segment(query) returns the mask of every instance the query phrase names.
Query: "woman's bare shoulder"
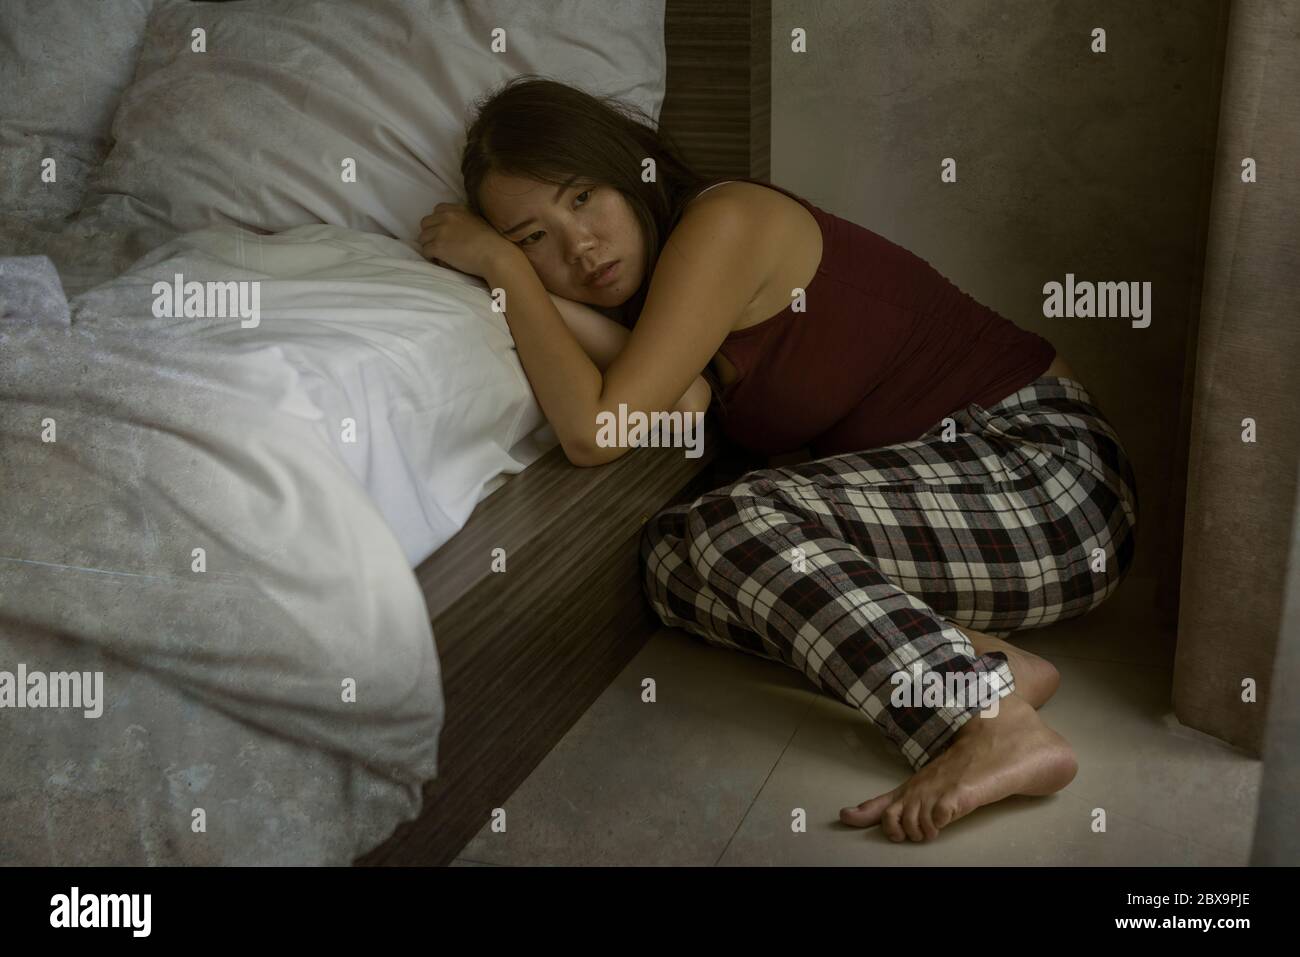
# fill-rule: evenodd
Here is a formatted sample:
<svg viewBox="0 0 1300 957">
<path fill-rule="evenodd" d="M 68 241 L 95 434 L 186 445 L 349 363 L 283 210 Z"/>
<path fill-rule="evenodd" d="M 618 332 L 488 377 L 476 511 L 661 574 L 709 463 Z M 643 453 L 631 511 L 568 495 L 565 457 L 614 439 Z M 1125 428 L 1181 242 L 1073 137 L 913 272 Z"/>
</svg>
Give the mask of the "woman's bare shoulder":
<svg viewBox="0 0 1300 957">
<path fill-rule="evenodd" d="M 762 245 L 780 256 L 788 255 L 792 242 L 803 235 L 800 231 L 810 222 L 816 228 L 816 222 L 806 208 L 796 200 L 776 190 L 759 184 L 742 181 L 732 181 L 719 185 L 689 202 L 682 216 L 735 215 L 742 216 L 751 228 L 756 246 Z"/>
<path fill-rule="evenodd" d="M 789 289 L 796 285 L 806 285 L 820 264 L 823 250 L 821 229 L 815 218 L 801 203 L 779 191 L 754 183 L 735 181 L 722 184 L 693 200 L 684 215 L 741 217 L 745 225 L 744 233 L 751 246 L 747 254 L 759 267 L 762 280 L 735 329 L 744 328 L 768 318 L 788 303 Z"/>
<path fill-rule="evenodd" d="M 773 189 L 743 181 L 734 181 L 721 184 L 690 201 L 682 217 L 683 222 L 689 216 L 697 220 L 712 217 L 740 218 L 744 222 L 747 241 L 753 245 L 748 254 L 762 266 L 764 276 L 773 277 L 790 258 L 804 221 L 811 218 L 806 209 L 795 200 Z"/>
<path fill-rule="evenodd" d="M 699 210 L 709 208 L 736 208 L 757 213 L 770 214 L 781 209 L 784 204 L 793 204 L 798 208 L 798 203 L 776 190 L 754 183 L 743 181 L 729 181 L 717 185 L 694 197 L 687 205 L 687 210 Z"/>
</svg>

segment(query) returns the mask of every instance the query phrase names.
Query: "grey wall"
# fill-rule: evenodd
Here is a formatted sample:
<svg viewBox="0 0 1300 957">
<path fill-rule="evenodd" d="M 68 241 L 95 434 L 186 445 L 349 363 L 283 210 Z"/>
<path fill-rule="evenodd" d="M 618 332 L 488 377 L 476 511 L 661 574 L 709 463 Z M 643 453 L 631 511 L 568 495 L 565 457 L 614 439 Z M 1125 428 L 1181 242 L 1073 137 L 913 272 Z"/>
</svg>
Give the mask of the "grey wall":
<svg viewBox="0 0 1300 957">
<path fill-rule="evenodd" d="M 1176 609 L 1189 408 L 1188 341 L 1194 342 L 1210 194 L 1226 8 L 1223 0 L 1177 2 L 996 0 L 772 0 L 772 181 L 917 253 L 976 299 L 1053 342 L 1114 424 L 1135 462 L 1141 505 L 1138 553 L 1128 588 L 1152 588 L 1170 622 Z M 1135 330 L 1125 319 L 1043 318 L 1043 283 L 1063 280 L 1069 271 L 1082 281 L 1151 281 L 1153 308 L 1151 327 Z M 798 25 L 808 32 L 808 53 L 790 52 L 790 31 Z M 957 160 L 958 183 L 940 182 L 940 161 L 949 155 Z M 1099 25 L 1107 30 L 1107 53 L 1092 54 L 1090 31 Z"/>
</svg>

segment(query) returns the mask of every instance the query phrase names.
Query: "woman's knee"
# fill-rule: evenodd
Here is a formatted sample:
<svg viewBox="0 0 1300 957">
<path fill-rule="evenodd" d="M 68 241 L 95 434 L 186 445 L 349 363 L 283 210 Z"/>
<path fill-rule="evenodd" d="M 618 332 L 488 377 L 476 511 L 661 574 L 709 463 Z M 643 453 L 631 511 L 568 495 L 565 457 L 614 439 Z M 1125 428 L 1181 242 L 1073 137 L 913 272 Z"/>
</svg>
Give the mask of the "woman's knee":
<svg viewBox="0 0 1300 957">
<path fill-rule="evenodd" d="M 662 510 L 648 518 L 643 526 L 639 541 L 639 553 L 643 570 L 648 579 L 657 574 L 659 566 L 670 553 L 682 557 L 682 542 L 686 534 L 686 512 L 689 505 L 679 505 Z"/>
<path fill-rule="evenodd" d="M 755 511 L 767 508 L 804 515 L 808 512 L 779 484 L 782 477 L 776 469 L 759 469 L 746 474 L 734 482 L 702 494 L 692 501 L 663 511 L 648 522 L 642 537 L 642 555 L 651 562 L 656 552 L 663 554 L 666 550 L 664 543 L 697 574 L 707 579 L 709 562 L 705 553 L 713 545 L 725 546 L 755 534 L 747 525 Z"/>
<path fill-rule="evenodd" d="M 686 542 L 684 553 L 697 572 L 704 573 L 702 550 L 716 543 L 735 539 L 746 534 L 742 529 L 745 520 L 744 509 L 761 501 L 761 489 L 755 489 L 748 483 L 742 481 L 704 493 L 691 503 L 682 517 L 684 535 Z"/>
</svg>

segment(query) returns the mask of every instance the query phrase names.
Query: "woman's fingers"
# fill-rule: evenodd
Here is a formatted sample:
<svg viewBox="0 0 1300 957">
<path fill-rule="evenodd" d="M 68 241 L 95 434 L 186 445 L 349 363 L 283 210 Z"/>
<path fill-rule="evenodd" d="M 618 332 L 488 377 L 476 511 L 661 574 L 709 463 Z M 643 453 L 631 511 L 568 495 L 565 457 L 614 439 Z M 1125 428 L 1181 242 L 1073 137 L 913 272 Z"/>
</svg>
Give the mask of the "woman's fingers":
<svg viewBox="0 0 1300 957">
<path fill-rule="evenodd" d="M 436 205 L 434 211 L 427 215 L 420 221 L 420 225 L 424 227 L 436 224 L 436 220 L 442 215 L 439 211 L 442 207 L 457 205 L 455 204 L 441 203 Z"/>
<path fill-rule="evenodd" d="M 445 214 L 441 211 L 443 207 L 454 206 L 455 204 L 441 203 L 436 205 L 434 211 L 420 220 L 421 230 L 417 239 L 423 256 L 434 264 L 447 268 L 453 268 L 431 254 L 437 245 L 436 241 L 442 227 L 446 225 L 444 218 Z"/>
</svg>

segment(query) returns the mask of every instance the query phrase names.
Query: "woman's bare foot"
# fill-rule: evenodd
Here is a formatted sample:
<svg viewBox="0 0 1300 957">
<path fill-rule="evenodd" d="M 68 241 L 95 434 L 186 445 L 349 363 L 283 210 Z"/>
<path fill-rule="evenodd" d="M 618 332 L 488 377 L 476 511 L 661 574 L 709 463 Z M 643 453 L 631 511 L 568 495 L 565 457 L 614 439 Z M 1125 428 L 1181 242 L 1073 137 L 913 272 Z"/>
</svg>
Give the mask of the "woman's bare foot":
<svg viewBox="0 0 1300 957">
<path fill-rule="evenodd" d="M 940 829 L 981 807 L 1012 795 L 1044 796 L 1066 787 L 1077 773 L 1077 761 L 1069 742 L 1045 725 L 1029 703 L 1013 694 L 1001 698 L 996 716 L 973 716 L 954 735 L 952 745 L 897 788 L 852 808 L 842 808 L 839 819 L 848 826 L 867 827 L 878 824 L 890 840 L 898 842 L 908 839 L 919 842 L 935 838 Z"/>
<path fill-rule="evenodd" d="M 1055 693 L 1060 683 L 1059 671 L 1047 660 L 998 638 L 949 622 L 967 635 L 978 655 L 996 651 L 1005 653 L 1015 682 L 1015 691 L 1036 709 L 1041 707 Z"/>
</svg>

